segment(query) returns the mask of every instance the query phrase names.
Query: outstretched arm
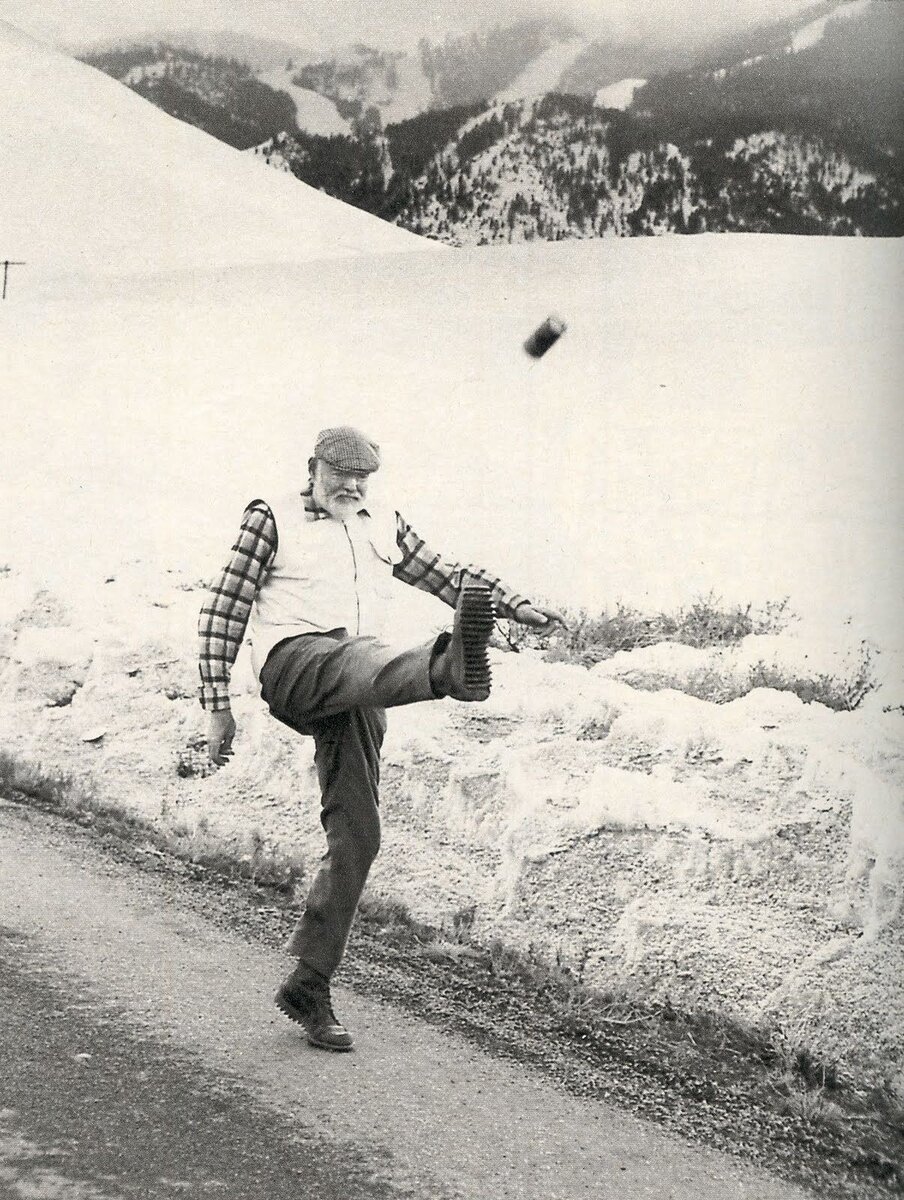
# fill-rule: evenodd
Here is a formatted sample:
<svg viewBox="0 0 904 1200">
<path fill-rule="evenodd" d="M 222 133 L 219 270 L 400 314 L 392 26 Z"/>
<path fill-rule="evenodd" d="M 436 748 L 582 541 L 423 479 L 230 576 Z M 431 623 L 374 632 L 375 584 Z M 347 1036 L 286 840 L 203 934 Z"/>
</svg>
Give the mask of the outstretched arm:
<svg viewBox="0 0 904 1200">
<path fill-rule="evenodd" d="M 397 513 L 397 544 L 404 555 L 401 562 L 394 567 L 393 575 L 399 580 L 436 596 L 450 606 L 455 607 L 462 587 L 468 578 L 477 578 L 489 586 L 499 615 L 538 628 L 543 628 L 556 621 L 566 623 L 560 613 L 533 604 L 527 599 L 512 590 L 497 577 L 480 567 L 449 562 L 430 549 L 401 515 Z"/>
<path fill-rule="evenodd" d="M 235 729 L 230 710 L 229 687 L 231 671 L 245 633 L 253 601 L 276 552 L 277 536 L 275 521 L 268 506 L 258 499 L 247 507 L 229 561 L 212 584 L 200 614 L 198 627 L 199 643 L 200 702 L 209 715 L 209 749 L 212 760 L 221 766 L 229 750 Z"/>
</svg>

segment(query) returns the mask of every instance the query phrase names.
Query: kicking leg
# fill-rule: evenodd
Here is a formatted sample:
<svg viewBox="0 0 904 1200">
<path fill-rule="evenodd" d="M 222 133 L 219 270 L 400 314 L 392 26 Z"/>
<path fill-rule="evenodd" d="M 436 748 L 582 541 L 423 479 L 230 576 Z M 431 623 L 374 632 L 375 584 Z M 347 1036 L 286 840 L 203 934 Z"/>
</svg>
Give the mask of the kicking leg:
<svg viewBox="0 0 904 1200">
<path fill-rule="evenodd" d="M 485 700 L 490 693 L 490 671 L 486 650 L 493 625 L 493 609 L 489 588 L 468 586 L 463 589 L 456 610 L 453 631 L 422 646 L 399 652 L 373 637 L 347 637 L 343 632 L 301 635 L 275 646 L 261 672 L 261 693 L 274 715 L 301 732 L 311 732 L 316 721 L 354 708 L 389 708 L 448 696 L 465 701 Z"/>
</svg>

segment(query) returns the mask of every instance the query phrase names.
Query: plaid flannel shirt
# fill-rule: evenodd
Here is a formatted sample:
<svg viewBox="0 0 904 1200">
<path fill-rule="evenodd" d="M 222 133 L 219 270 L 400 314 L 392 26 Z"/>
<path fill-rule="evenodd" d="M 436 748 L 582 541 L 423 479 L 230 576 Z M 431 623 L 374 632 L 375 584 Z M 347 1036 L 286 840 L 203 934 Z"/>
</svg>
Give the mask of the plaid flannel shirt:
<svg viewBox="0 0 904 1200">
<path fill-rule="evenodd" d="M 198 628 L 199 636 L 200 701 L 206 711 L 219 711 L 230 708 L 229 687 L 231 671 L 246 630 L 253 603 L 273 562 L 278 546 L 276 523 L 270 508 L 260 499 L 246 507 L 230 561 L 213 582 L 201 611 Z M 512 591 L 496 577 L 479 567 L 447 562 L 429 548 L 398 512 L 396 541 L 404 556 L 392 571 L 396 579 L 434 595 L 452 607 L 456 605 L 461 588 L 467 577 L 476 577 L 490 586 L 497 611 L 504 617 L 513 617 L 516 609 L 528 600 Z M 328 518 L 329 514 L 315 504 L 309 494 L 305 496 L 305 505 L 311 520 Z"/>
</svg>

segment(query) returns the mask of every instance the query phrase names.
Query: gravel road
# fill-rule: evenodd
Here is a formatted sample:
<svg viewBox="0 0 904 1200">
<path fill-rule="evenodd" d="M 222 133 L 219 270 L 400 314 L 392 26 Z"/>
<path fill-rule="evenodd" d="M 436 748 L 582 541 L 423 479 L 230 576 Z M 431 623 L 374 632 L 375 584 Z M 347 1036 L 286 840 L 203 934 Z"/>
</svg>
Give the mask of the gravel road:
<svg viewBox="0 0 904 1200">
<path fill-rule="evenodd" d="M 422 1023 L 402 1011 L 337 988 L 336 1008 L 358 1037 L 355 1053 L 336 1057 L 312 1049 L 272 1005 L 272 994 L 289 961 L 207 912 L 179 879 L 145 874 L 109 857 L 77 828 L 6 802 L 0 803 L 0 973 L 4 1070 L 0 1076 L 0 1196 L 65 1200 L 179 1196 L 279 1200 L 284 1197 L 458 1197 L 474 1200 L 621 1198 L 625 1200 L 802 1200 L 806 1193 L 720 1154 L 684 1142 L 626 1113 L 568 1095 L 531 1069 L 486 1055 L 470 1043 Z"/>
</svg>

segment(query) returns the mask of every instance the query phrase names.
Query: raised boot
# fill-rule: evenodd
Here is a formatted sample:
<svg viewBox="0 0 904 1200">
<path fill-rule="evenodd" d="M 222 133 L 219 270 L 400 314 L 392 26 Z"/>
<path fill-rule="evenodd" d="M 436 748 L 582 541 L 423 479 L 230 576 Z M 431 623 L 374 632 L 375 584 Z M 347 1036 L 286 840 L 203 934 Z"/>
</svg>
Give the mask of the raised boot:
<svg viewBox="0 0 904 1200">
<path fill-rule="evenodd" d="M 475 582 L 466 584 L 461 591 L 456 609 L 452 633 L 436 643 L 436 651 L 430 667 L 431 683 L 438 696 L 449 696 L 460 701 L 483 701 L 490 695 L 491 675 L 487 649 L 494 622 L 494 612 L 491 590 L 486 584 Z"/>
<path fill-rule="evenodd" d="M 275 1004 L 285 1015 L 305 1029 L 308 1042 L 313 1046 L 333 1051 L 347 1051 L 353 1049 L 353 1037 L 337 1019 L 332 1008 L 329 983 L 325 978 L 301 965 L 288 976 L 276 993 Z"/>
</svg>

